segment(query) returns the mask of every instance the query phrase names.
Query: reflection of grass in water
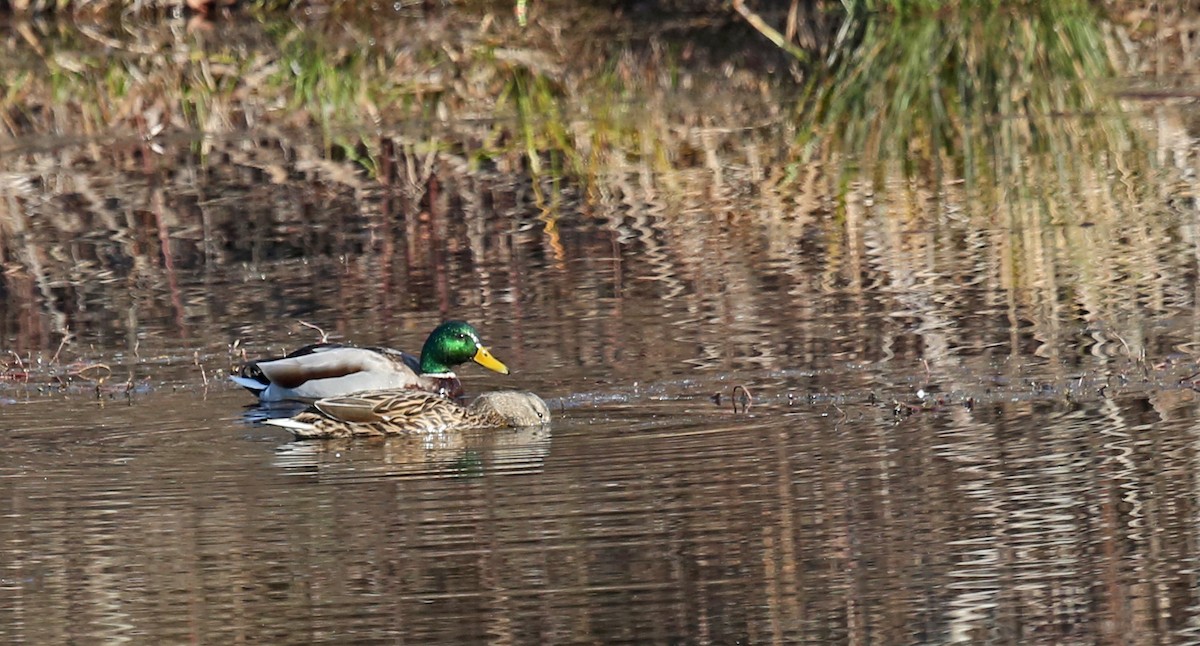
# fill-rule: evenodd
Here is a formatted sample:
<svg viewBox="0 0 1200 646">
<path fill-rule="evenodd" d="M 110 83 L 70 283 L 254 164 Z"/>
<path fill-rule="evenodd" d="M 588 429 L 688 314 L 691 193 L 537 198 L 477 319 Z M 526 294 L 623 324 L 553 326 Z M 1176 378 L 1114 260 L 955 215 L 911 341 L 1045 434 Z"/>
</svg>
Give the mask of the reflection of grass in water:
<svg viewBox="0 0 1200 646">
<path fill-rule="evenodd" d="M 1085 4 L 1008 11 L 979 9 L 856 22 L 832 69 L 814 81 L 802 114 L 791 123 L 767 111 L 749 118 L 754 105 L 785 105 L 775 87 L 749 75 L 716 78 L 704 67 L 676 70 L 669 50 L 660 58 L 618 53 L 598 69 L 582 63 L 559 71 L 527 50 L 503 50 L 464 31 L 438 42 L 399 42 L 389 29 L 377 42 L 361 40 L 349 26 L 265 25 L 254 38 L 207 39 L 148 26 L 104 56 L 88 53 L 98 41 L 67 33 L 40 33 L 47 57 L 0 71 L 8 98 L 0 113 L 17 110 L 42 132 L 95 133 L 150 127 L 155 117 L 168 127 L 214 132 L 268 130 L 269 135 L 248 145 L 219 143 L 229 153 L 255 152 L 286 170 L 300 155 L 287 147 L 314 130 L 326 145 L 314 154 L 375 172 L 380 140 L 390 138 L 421 163 L 435 144 L 481 166 L 494 161 L 499 175 L 533 182 L 547 200 L 564 199 L 550 181 L 560 177 L 589 180 L 589 194 L 645 257 L 663 266 L 660 276 L 710 276 L 697 282 L 739 294 L 737 316 L 755 320 L 753 282 L 729 280 L 731 256 L 752 257 L 764 243 L 805 277 L 822 272 L 797 260 L 808 239 L 828 239 L 823 266 L 830 281 L 841 271 L 851 276 L 866 234 L 927 217 L 928 253 L 906 253 L 919 244 L 909 235 L 880 242 L 879 267 L 894 261 L 896 275 L 930 273 L 944 276 L 947 295 L 972 267 L 956 258 L 922 261 L 956 245 L 951 236 L 986 231 L 986 247 L 1012 261 L 997 271 L 996 288 L 1043 286 L 1014 292 L 1054 308 L 1071 309 L 1070 290 L 1085 292 L 1087 277 L 1135 257 L 1143 267 L 1170 228 L 1161 222 L 1137 236 L 1133 195 L 1112 195 L 1121 186 L 1106 175 L 1121 164 L 1144 169 L 1146 154 L 1128 154 L 1139 138 L 1116 119 L 1085 116 L 1111 108 L 1089 81 L 1108 72 L 1097 18 Z M 828 195 L 844 195 L 861 168 L 881 178 L 902 163 L 909 177 L 969 181 L 937 197 L 977 218 L 958 229 L 903 191 L 870 196 L 882 207 L 867 214 L 865 227 L 846 224 L 826 210 Z M 791 127 L 805 133 L 815 123 L 815 136 L 804 140 L 810 155 L 845 164 L 807 167 L 811 184 L 773 188 Z M 706 102 L 680 107 L 673 83 L 688 75 L 708 90 Z M 687 213 L 724 213 L 732 224 L 728 232 L 710 236 L 689 221 Z M 411 137 L 395 124 L 409 117 L 426 119 Z M 1097 226 L 1064 230 L 1053 225 L 1087 217 Z M 27 73 L 35 64 L 54 72 L 48 82 Z M 79 107 L 56 108 L 48 93 Z M 1161 262 L 1164 276 L 1183 263 Z M 685 203 L 662 210 L 664 197 Z M 443 175 L 470 170 L 446 164 Z M 547 231 L 558 215 L 548 207 Z M 762 172 L 750 173 L 752 153 Z M 693 298 L 680 289 L 669 298 Z M 52 269 L 68 276 L 69 263 Z M 746 254 L 727 254 L 742 243 Z"/>
<path fill-rule="evenodd" d="M 498 111 L 506 111 L 511 106 L 517 117 L 519 125 L 519 146 L 527 161 L 529 174 L 534 178 L 535 190 L 539 188 L 537 180 L 548 173 L 552 176 L 562 176 L 564 172 L 576 175 L 582 172 L 582 163 L 562 112 L 563 99 L 553 82 L 548 78 L 520 68 L 510 68 L 504 90 L 497 104 Z M 543 167 L 543 161 L 548 165 L 547 169 Z"/>
<path fill-rule="evenodd" d="M 1179 236 L 1175 218 L 1146 216 L 1171 213 L 1171 208 L 1154 192 L 1162 183 L 1145 137 L 1097 82 L 1113 75 L 1100 17 L 1085 3 L 1069 2 L 1024 5 L 1019 12 L 996 6 L 946 9 L 935 16 L 916 12 L 852 21 L 853 46 L 839 50 L 837 63 L 812 81 L 800 117 L 802 161 L 824 160 L 829 191 L 838 195 L 847 230 L 858 230 L 866 219 L 876 235 L 895 236 L 879 247 L 900 255 L 879 254 L 879 264 L 900 277 L 918 275 L 936 266 L 930 296 L 953 295 L 958 287 L 946 264 L 924 260 L 960 247 L 955 236 L 974 241 L 968 257 L 986 257 L 997 264 L 988 280 L 996 293 L 1010 293 L 1014 309 L 1030 312 L 1040 340 L 1066 336 L 1066 312 L 1086 312 L 1098 325 L 1116 328 L 1136 347 L 1150 294 L 1172 290 L 1158 284 L 1180 264 L 1180 250 L 1158 244 Z M 1049 343 L 1047 355 L 1069 355 L 1071 346 Z M 899 236 L 906 226 L 929 235 Z M 1137 276 L 1126 284 L 1113 275 Z"/>
<path fill-rule="evenodd" d="M 424 84 L 444 62 L 436 50 L 382 42 L 378 51 L 286 26 L 265 36 L 274 46 L 239 56 L 197 49 L 151 68 L 138 56 L 117 57 L 107 69 L 99 59 L 88 59 L 107 89 L 60 61 L 62 94 L 73 101 L 94 92 L 98 113 L 61 111 L 56 116 L 95 128 L 140 114 L 136 106 L 178 100 L 191 111 L 174 119 L 205 131 L 284 124 L 283 145 L 254 144 L 286 154 L 290 133 L 317 130 L 325 137 L 324 157 L 355 162 L 373 174 L 379 148 L 361 132 L 376 129 L 372 111 L 388 111 L 380 138 L 392 137 L 423 162 L 433 129 L 450 150 L 481 166 L 496 159 L 500 175 L 534 183 L 548 200 L 562 199 L 549 181 L 562 176 L 587 179 L 603 214 L 657 267 L 664 286 L 675 276 L 695 276 L 717 296 L 733 294 L 737 320 L 775 322 L 758 304 L 753 279 L 731 280 L 744 256 L 748 278 L 758 274 L 754 259 L 763 245 L 774 245 L 781 265 L 834 284 L 840 275 L 866 275 L 861 266 L 899 276 L 935 276 L 934 296 L 959 292 L 961 277 L 979 270 L 966 255 L 955 257 L 959 236 L 996 259 L 986 279 L 996 295 L 1010 289 L 1030 319 L 1057 321 L 1049 312 L 1075 310 L 1081 302 L 1093 313 L 1134 298 L 1098 298 L 1088 286 L 1113 283 L 1103 272 L 1155 267 L 1154 275 L 1168 276 L 1185 262 L 1155 259 L 1159 241 L 1173 234 L 1170 222 L 1127 218 L 1136 197 L 1111 194 L 1120 186 L 1106 175 L 1122 163 L 1139 139 L 1116 118 L 1095 119 L 1085 114 L 1110 108 L 1089 82 L 1107 70 L 1098 53 L 1097 31 L 1082 8 L 1076 26 L 1064 17 L 1055 33 L 1045 11 L 1026 17 L 996 12 L 859 23 L 854 46 L 840 51 L 838 64 L 816 84 L 798 124 L 817 123 L 812 151 L 846 165 L 818 167 L 810 187 L 763 188 L 761 195 L 743 189 L 755 181 L 750 172 L 731 182 L 738 161 L 755 153 L 769 176 L 785 158 L 777 154 L 791 124 L 746 128 L 749 99 L 732 89 L 718 101 L 680 108 L 666 83 L 672 63 L 635 58 L 630 66 L 558 72 L 482 44 L 454 45 L 459 76 Z M 846 195 L 860 168 L 892 180 L 892 164 L 904 164 L 908 176 L 941 183 L 965 177 L 972 186 L 955 186 L 937 195 L 940 202 L 975 218 L 965 223 L 942 218 L 937 208 L 905 191 L 864 194 L 881 207 L 845 222 L 826 210 L 828 195 Z M 444 105 L 448 118 L 410 138 L 387 125 L 398 114 L 431 117 Z M 724 214 L 732 225 L 720 233 L 709 233 L 686 214 Z M 664 289 L 664 301 L 689 298 L 699 312 L 719 299 Z M 800 252 L 811 239 L 828 241 L 819 260 L 806 265 Z M 684 201 L 684 208 L 660 209 L 664 195 Z M 913 219 L 929 237 L 900 233 Z M 464 115 L 481 115 L 480 127 L 453 122 Z M 1095 227 L 1057 227 L 1087 217 Z M 557 212 L 548 208 L 545 220 L 551 236 Z M 39 91 L 28 78 L 14 92 Z M 784 102 L 764 90 L 762 103 Z M 820 296 L 798 280 L 797 292 Z M 722 178 L 732 189 L 710 191 Z M 893 228 L 895 236 L 866 238 Z M 898 280 L 907 293 L 923 290 Z M 53 268 L 65 276 L 71 265 Z"/>
</svg>

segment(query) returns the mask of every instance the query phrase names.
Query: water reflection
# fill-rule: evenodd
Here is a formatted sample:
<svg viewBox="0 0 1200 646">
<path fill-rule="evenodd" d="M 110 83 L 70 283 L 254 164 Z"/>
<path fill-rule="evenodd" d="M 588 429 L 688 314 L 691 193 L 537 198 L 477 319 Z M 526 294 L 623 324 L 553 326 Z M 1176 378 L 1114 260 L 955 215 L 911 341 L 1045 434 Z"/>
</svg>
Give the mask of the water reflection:
<svg viewBox="0 0 1200 646">
<path fill-rule="evenodd" d="M 342 440 L 316 441 L 293 441 L 278 448 L 274 462 L 277 467 L 317 476 L 323 481 L 334 482 L 348 478 L 401 477 L 477 477 L 490 470 L 508 473 L 539 473 L 550 449 L 551 430 L 542 428 L 454 432 L 415 436 L 398 436 L 366 441 Z"/>
<path fill-rule="evenodd" d="M 448 146 L 424 124 L 389 124 L 346 144 L 339 133 L 262 131 L 0 142 L 0 340 L 0 442 L 0 641 L 218 642 L 1083 643 L 1191 639 L 1197 622 L 1197 254 L 1187 105 L 1123 112 L 1115 97 L 1053 79 L 1005 78 L 995 102 L 1023 87 L 1042 107 L 1066 96 L 1063 109 L 1007 112 L 996 131 L 940 129 L 925 170 L 861 158 L 853 136 L 799 156 L 795 136 L 816 116 L 780 117 L 781 98 L 741 76 L 688 68 L 679 85 L 718 83 L 729 104 L 667 102 L 679 87 L 644 87 L 647 108 L 608 130 L 599 118 L 575 131 L 576 152 L 609 147 L 576 184 L 556 175 L 551 162 L 580 163 L 476 142 L 519 137 L 510 121 L 446 123 L 458 138 Z M 300 442 L 257 423 L 265 412 L 223 379 L 230 365 L 317 340 L 303 320 L 351 342 L 415 349 L 439 320 L 470 319 L 515 372 L 508 379 L 467 366 L 460 375 L 472 391 L 524 387 L 558 402 L 553 428 L 340 443 Z M 1017 44 L 1059 24 L 1003 10 L 981 27 Z M 924 50 L 902 30 L 862 34 L 880 57 Z M 411 55 L 391 40 L 346 63 L 352 72 Z M 304 34 L 283 53 L 320 79 L 323 61 Z M 254 120 L 254 105 L 204 94 L 214 112 Z M 486 87 L 530 79 L 528 64 L 498 81 L 494 67 L 477 70 Z M 48 130 L 74 122 L 67 109 L 46 107 Z M 37 130 L 33 107 L 22 105 L 11 128 Z M 942 39 L 942 17 L 919 24 L 923 37 Z M 753 394 L 748 413 L 730 406 L 736 387 Z M 524 94 L 526 119 L 542 105 L 535 89 Z M 273 64 L 254 48 L 248 74 Z M 657 70 L 633 50 L 620 60 Z M 322 40 L 320 52 L 358 51 Z"/>
<path fill-rule="evenodd" d="M 4 505 L 1 631 L 7 640 L 145 639 L 174 641 L 196 634 L 222 639 L 331 642 L 407 638 L 425 641 L 780 642 L 1092 642 L 1123 635 L 1184 632 L 1192 619 L 1188 570 L 1194 568 L 1195 395 L 1189 390 L 1161 395 L 1113 397 L 1078 406 L 1034 402 L 950 407 L 897 420 L 886 406 L 767 405 L 739 416 L 708 403 L 654 400 L 567 409 L 550 434 L 473 437 L 438 443 L 290 443 L 285 434 L 243 425 L 213 409 L 236 410 L 240 392 L 199 403 L 181 396 L 133 406 L 130 428 L 107 428 L 92 415 L 69 416 L 48 427 L 34 403 L 9 413 L 8 459 L 0 473 Z"/>
<path fill-rule="evenodd" d="M 31 381 L 6 381 L 5 453 L 1 468 L 0 638 L 12 641 L 211 641 L 630 642 L 1075 642 L 1190 635 L 1195 617 L 1195 479 L 1194 324 L 1194 235 L 1182 214 L 1088 226 L 1022 222 L 1015 229 L 952 217 L 973 195 L 953 186 L 900 219 L 888 212 L 912 194 L 882 197 L 855 186 L 841 222 L 815 211 L 788 218 L 680 213 L 560 218 L 553 239 L 533 214 L 424 208 L 402 196 L 365 191 L 328 200 L 311 193 L 262 190 L 263 200 L 91 227 L 89 235 L 35 217 L 51 202 L 29 202 L 31 230 L 7 233 L 12 259 L 0 320 Z M 413 348 L 444 315 L 472 317 L 512 367 L 519 385 L 561 400 L 564 409 L 548 435 L 495 434 L 352 444 L 295 443 L 244 415 L 251 398 L 220 380 L 242 351 L 269 355 L 314 339 L 297 317 L 355 341 Z M 51 383 L 84 355 L 113 367 L 112 381 L 145 384 L 128 396 L 94 398 L 88 383 Z M 476 391 L 511 386 L 504 378 L 467 368 L 462 377 Z M 736 384 L 756 395 L 749 415 L 732 414 L 728 398 Z M 928 406 L 913 393 L 931 385 L 948 403 Z M 897 417 L 893 400 L 914 406 Z M 54 362 L 61 336 L 72 338 Z"/>
</svg>

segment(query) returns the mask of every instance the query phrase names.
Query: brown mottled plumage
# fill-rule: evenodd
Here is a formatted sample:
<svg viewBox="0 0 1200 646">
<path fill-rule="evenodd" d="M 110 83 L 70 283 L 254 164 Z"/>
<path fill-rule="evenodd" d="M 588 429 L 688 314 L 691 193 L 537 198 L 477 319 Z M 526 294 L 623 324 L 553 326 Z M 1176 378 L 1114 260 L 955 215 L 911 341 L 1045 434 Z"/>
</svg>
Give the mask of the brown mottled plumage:
<svg viewBox="0 0 1200 646">
<path fill-rule="evenodd" d="M 416 433 L 435 433 L 454 429 L 535 426 L 550 422 L 549 409 L 542 399 L 533 393 L 518 391 L 497 391 L 480 394 L 467 408 L 439 395 L 407 389 L 397 390 L 393 389 L 360 393 L 317 400 L 310 409 L 293 417 L 266 420 L 266 423 L 286 428 L 299 439 L 370 437 Z"/>
</svg>

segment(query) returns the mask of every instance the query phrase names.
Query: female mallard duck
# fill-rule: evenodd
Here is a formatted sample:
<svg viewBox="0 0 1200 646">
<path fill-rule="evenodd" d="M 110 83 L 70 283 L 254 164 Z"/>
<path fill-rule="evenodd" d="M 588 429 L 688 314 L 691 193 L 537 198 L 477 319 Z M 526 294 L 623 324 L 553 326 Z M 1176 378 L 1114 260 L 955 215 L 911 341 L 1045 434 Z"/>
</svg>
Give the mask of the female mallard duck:
<svg viewBox="0 0 1200 646">
<path fill-rule="evenodd" d="M 408 389 L 367 392 L 317 400 L 310 409 L 291 418 L 268 419 L 265 423 L 286 428 L 298 439 L 323 439 L 359 437 L 374 437 L 415 433 L 436 433 L 454 429 L 536 426 L 549 423 L 550 415 L 547 405 L 541 398 L 531 392 L 513 391 L 496 391 L 481 394 L 466 408 L 445 397 L 431 393 Z"/>
<path fill-rule="evenodd" d="M 288 400 L 310 401 L 362 391 L 386 389 L 412 389 L 442 394 L 448 397 L 460 397 L 463 389 L 452 367 L 470 361 L 501 374 L 509 374 L 508 367 L 491 355 L 472 326 L 462 321 L 448 321 L 435 328 L 425 341 L 419 358 L 393 349 L 325 343 L 306 346 L 281 358 L 247 363 L 230 379 L 256 394 L 264 402 Z"/>
</svg>

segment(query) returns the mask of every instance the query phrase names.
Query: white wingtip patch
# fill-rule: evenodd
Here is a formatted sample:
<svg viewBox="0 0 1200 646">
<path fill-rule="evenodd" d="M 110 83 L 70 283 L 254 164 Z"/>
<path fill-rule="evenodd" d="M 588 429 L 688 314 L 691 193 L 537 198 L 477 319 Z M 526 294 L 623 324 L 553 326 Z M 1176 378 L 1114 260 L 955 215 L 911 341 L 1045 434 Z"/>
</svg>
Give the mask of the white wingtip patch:
<svg viewBox="0 0 1200 646">
<path fill-rule="evenodd" d="M 313 431 L 316 427 L 311 424 L 301 422 L 288 418 L 274 418 L 265 420 L 264 419 L 263 423 L 295 431 Z"/>
<path fill-rule="evenodd" d="M 256 391 L 261 391 L 266 390 L 267 386 L 256 380 L 244 377 L 234 375 L 230 375 L 230 380 L 239 385 L 248 389 Z"/>
</svg>

